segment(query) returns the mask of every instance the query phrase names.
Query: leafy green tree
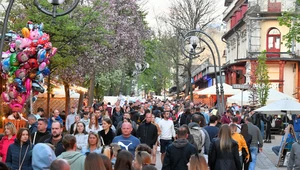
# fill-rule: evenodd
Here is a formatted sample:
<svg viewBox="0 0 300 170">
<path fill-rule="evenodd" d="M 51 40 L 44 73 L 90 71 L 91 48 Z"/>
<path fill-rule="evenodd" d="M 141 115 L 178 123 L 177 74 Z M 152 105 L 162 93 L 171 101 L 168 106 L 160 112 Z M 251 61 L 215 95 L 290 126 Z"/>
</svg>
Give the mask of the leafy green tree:
<svg viewBox="0 0 300 170">
<path fill-rule="evenodd" d="M 287 34 L 283 35 L 283 37 L 286 43 L 285 44 L 289 49 L 294 48 L 293 45 L 296 42 L 300 42 L 300 13 L 298 12 L 299 10 L 300 0 L 296 0 L 294 7 L 295 7 L 294 9 L 290 9 L 290 11 L 283 12 L 282 16 L 277 19 L 279 19 L 279 23 L 281 26 L 285 26 L 289 28 L 289 32 Z"/>
<path fill-rule="evenodd" d="M 263 51 L 258 57 L 258 61 L 257 59 L 258 64 L 255 71 L 257 91 L 258 95 L 258 99 L 260 106 L 265 106 L 268 98 L 270 86 L 269 78 L 268 74 L 268 70 L 266 62 L 267 58 L 266 53 L 266 51 Z"/>
</svg>

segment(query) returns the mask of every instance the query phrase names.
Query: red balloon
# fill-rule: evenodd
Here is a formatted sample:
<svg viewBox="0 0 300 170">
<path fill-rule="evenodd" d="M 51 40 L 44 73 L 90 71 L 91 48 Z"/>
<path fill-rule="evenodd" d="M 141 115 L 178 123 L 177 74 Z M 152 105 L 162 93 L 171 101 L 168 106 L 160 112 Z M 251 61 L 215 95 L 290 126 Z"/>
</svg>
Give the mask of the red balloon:
<svg viewBox="0 0 300 170">
<path fill-rule="evenodd" d="M 39 65 L 38 64 L 37 60 L 34 58 L 30 58 L 28 61 L 28 65 L 29 63 L 30 68 L 38 68 Z"/>
<path fill-rule="evenodd" d="M 41 44 L 45 44 L 49 42 L 49 38 L 50 39 L 48 34 L 44 33 L 42 36 L 42 37 L 39 38 L 38 43 Z"/>
<path fill-rule="evenodd" d="M 36 53 L 36 48 L 34 47 L 28 47 L 22 51 L 28 55 L 28 56 L 33 57 Z"/>
</svg>

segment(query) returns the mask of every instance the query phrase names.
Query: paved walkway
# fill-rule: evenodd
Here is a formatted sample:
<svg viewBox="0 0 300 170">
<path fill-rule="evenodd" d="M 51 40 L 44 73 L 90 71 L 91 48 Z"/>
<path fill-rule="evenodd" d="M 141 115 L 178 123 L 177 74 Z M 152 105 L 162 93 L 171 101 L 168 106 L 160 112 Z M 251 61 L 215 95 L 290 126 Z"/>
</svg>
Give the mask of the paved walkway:
<svg viewBox="0 0 300 170">
<path fill-rule="evenodd" d="M 275 146 L 279 146 L 282 138 L 283 137 L 279 135 L 272 135 L 272 137 L 274 136 L 275 138 L 276 139 L 272 139 L 272 143 L 264 143 L 263 150 L 263 152 L 258 154 L 258 157 L 256 166 L 256 170 L 263 170 L 267 169 L 272 170 L 282 170 L 287 168 L 285 167 L 278 167 L 274 166 L 277 165 L 278 156 L 272 151 L 272 147 Z"/>
<path fill-rule="evenodd" d="M 267 170 L 265 169 L 272 170 L 286 170 L 286 167 L 276 167 L 278 157 L 273 153 L 272 148 L 274 146 L 279 146 L 281 141 L 282 136 L 279 135 L 272 135 L 273 138 L 273 136 L 276 138 L 272 140 L 272 143 L 264 143 L 263 150 L 263 152 L 258 154 L 256 166 L 255 170 Z M 161 168 L 160 154 L 158 152 L 157 155 L 156 167 L 158 170 L 162 169 Z"/>
</svg>

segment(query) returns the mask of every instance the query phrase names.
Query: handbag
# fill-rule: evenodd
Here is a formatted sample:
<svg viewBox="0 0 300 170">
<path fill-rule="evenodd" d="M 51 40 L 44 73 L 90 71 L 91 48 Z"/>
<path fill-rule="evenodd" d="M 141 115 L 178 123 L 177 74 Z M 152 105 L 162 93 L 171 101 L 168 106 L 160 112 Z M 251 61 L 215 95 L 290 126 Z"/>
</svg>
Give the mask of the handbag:
<svg viewBox="0 0 300 170">
<path fill-rule="evenodd" d="M 249 155 L 248 154 L 245 148 L 243 146 L 242 151 L 242 157 L 244 162 L 245 162 L 245 158 Z"/>
</svg>

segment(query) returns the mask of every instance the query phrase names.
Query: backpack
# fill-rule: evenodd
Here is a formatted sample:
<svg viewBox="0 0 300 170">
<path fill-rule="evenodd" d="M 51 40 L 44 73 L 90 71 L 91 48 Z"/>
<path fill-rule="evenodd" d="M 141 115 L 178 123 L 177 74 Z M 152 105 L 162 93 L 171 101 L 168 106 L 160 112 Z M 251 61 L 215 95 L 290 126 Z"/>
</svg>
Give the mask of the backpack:
<svg viewBox="0 0 300 170">
<path fill-rule="evenodd" d="M 190 134 L 193 136 L 197 151 L 201 152 L 205 141 L 205 134 L 201 129 L 201 127 L 196 127 L 198 126 L 190 128 L 189 127 Z"/>
</svg>

